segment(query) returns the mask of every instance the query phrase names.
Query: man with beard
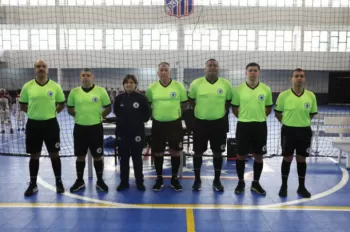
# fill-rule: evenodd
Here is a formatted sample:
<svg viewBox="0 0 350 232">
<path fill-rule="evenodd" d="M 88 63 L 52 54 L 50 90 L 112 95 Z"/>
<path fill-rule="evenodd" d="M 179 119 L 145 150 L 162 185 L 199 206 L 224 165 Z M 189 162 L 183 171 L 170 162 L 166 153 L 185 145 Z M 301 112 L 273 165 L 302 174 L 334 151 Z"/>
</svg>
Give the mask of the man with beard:
<svg viewBox="0 0 350 232">
<path fill-rule="evenodd" d="M 38 191 L 37 184 L 37 178 L 39 167 L 39 160 L 41 153 L 43 142 L 44 142 L 50 156 L 52 165 L 56 180 L 56 193 L 64 193 L 64 188 L 61 179 L 61 161 L 59 156 L 60 146 L 60 128 L 56 116 L 64 107 L 65 97 L 61 86 L 48 78 L 48 68 L 46 62 L 43 60 L 37 60 L 34 65 L 36 76 L 34 79 L 24 84 L 20 96 L 19 101 L 22 111 L 26 112 L 28 116 L 28 120 L 26 126 L 26 152 L 30 154 L 29 168 L 30 174 L 30 183 L 28 188 L 23 195 L 30 196 Z"/>
<path fill-rule="evenodd" d="M 287 184 L 291 163 L 293 160 L 294 151 L 296 151 L 297 171 L 298 175 L 299 185 L 297 192 L 300 195 L 305 198 L 309 198 L 312 196 L 305 186 L 305 178 L 307 166 L 306 159 L 309 155 L 312 137 L 311 122 L 314 115 L 317 114 L 317 102 L 314 93 L 305 89 L 304 87 L 305 81 L 305 73 L 303 69 L 298 68 L 293 71 L 291 76 L 292 88 L 281 92 L 277 99 L 275 110 L 275 117 L 282 123 L 281 140 L 282 151 L 283 159 L 281 167 L 282 181 L 282 185 L 279 192 L 279 196 L 283 197 L 287 197 Z"/>
<path fill-rule="evenodd" d="M 223 158 L 221 153 L 225 151 L 226 146 L 227 130 L 227 126 L 226 109 L 231 100 L 232 94 L 232 87 L 230 81 L 218 76 L 219 70 L 219 63 L 214 59 L 209 59 L 206 63 L 205 72 L 205 76 L 197 79 L 191 83 L 189 91 L 189 97 L 191 104 L 194 108 L 195 120 L 193 139 L 193 148 L 194 152 L 193 163 L 195 176 L 195 180 L 192 189 L 198 192 L 201 188 L 201 182 L 200 173 L 202 162 L 203 153 L 207 150 L 208 141 L 210 141 L 210 147 L 213 153 L 213 162 L 215 174 L 213 185 L 214 191 L 224 191 L 224 188 L 220 180 Z"/>
<path fill-rule="evenodd" d="M 236 136 L 238 153 L 236 163 L 236 169 L 239 181 L 234 193 L 239 194 L 243 192 L 245 188 L 244 176 L 245 162 L 245 156 L 249 154 L 253 154 L 254 160 L 253 168 L 254 174 L 254 179 L 250 190 L 256 192 L 257 194 L 266 195 L 266 191 L 261 186 L 259 182 L 263 167 L 263 156 L 267 151 L 266 147 L 267 141 L 267 126 L 266 122 L 267 116 L 271 113 L 272 105 L 272 93 L 270 88 L 266 84 L 259 82 L 260 74 L 260 66 L 256 63 L 249 63 L 246 67 L 246 71 L 247 81 L 233 89 L 233 93 L 231 105 L 233 113 L 238 119 L 236 130 Z"/>
</svg>

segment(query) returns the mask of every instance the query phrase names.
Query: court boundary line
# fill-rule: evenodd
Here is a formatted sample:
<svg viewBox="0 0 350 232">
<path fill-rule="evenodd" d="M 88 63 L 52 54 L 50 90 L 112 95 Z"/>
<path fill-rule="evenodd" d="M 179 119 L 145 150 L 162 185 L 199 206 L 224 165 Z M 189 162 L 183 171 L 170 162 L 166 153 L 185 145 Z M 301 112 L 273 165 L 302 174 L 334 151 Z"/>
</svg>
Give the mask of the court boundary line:
<svg viewBox="0 0 350 232">
<path fill-rule="evenodd" d="M 279 209 L 285 206 L 294 205 L 311 201 L 325 197 L 330 195 L 334 193 L 344 187 L 347 183 L 349 179 L 349 175 L 348 171 L 344 168 L 338 165 L 338 168 L 341 170 L 342 176 L 341 180 L 333 187 L 323 192 L 314 195 L 310 198 L 303 198 L 290 201 L 283 202 L 271 204 L 254 206 L 255 205 L 240 205 L 218 204 L 155 204 L 136 204 L 122 203 L 97 199 L 78 195 L 67 192 L 61 194 L 72 198 L 78 199 L 89 202 L 106 205 L 110 207 L 129 208 L 136 208 L 140 209 L 142 208 L 165 209 L 172 209 L 176 208 L 183 209 L 243 209 L 267 209 L 265 208 Z M 38 177 L 37 183 L 50 190 L 56 192 L 56 188 L 45 181 L 39 176 Z M 334 163 L 335 159 L 327 158 Z"/>
</svg>

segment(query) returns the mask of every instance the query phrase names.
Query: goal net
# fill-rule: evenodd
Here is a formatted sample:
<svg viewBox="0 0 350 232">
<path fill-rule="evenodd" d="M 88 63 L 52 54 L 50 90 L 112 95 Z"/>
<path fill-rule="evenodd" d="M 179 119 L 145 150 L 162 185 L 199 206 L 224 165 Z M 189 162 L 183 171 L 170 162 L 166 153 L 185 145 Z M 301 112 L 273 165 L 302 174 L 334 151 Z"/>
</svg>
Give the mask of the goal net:
<svg viewBox="0 0 350 232">
<path fill-rule="evenodd" d="M 18 125 L 15 100 L 17 95 L 16 91 L 26 82 L 34 77 L 34 62 L 38 59 L 46 60 L 49 68 L 49 78 L 60 83 L 67 97 L 71 89 L 80 85 L 79 73 L 82 68 L 93 68 L 95 76 L 95 84 L 106 88 L 113 99 L 115 93 L 123 91 L 122 80 L 126 74 L 134 74 L 138 79 L 140 92 L 144 92 L 151 83 L 158 80 L 157 73 L 157 64 L 163 61 L 170 62 L 173 79 L 184 83 L 187 90 L 193 80 L 204 75 L 205 62 L 213 57 L 219 62 L 220 76 L 227 78 L 235 86 L 245 81 L 245 66 L 251 62 L 257 62 L 261 67 L 260 81 L 271 87 L 275 103 L 278 93 L 291 87 L 290 78 L 292 69 L 299 68 L 306 70 L 307 88 L 316 94 L 319 105 L 319 113 L 312 123 L 312 128 L 317 136 L 313 136 L 312 155 L 335 156 L 339 151 L 332 146 L 332 140 L 337 135 L 324 133 L 323 117 L 328 116 L 350 116 L 350 110 L 346 103 L 350 103 L 349 87 L 338 83 L 338 89 L 331 93 L 332 77 L 338 73 L 344 73 L 350 69 L 350 9 L 348 0 L 100 0 L 0 0 L 0 88 L 6 89 L 13 104 L 7 117 L 2 120 L 0 154 L 25 155 L 25 132 L 22 125 Z M 61 156 L 74 156 L 72 129 L 74 125 L 74 119 L 64 110 L 58 117 L 61 130 Z M 280 155 L 280 124 L 272 113 L 268 118 L 268 144 L 267 151 L 269 155 Z M 229 117 L 230 127 L 229 137 L 234 138 L 237 120 L 231 113 Z M 106 155 L 113 155 L 115 150 L 107 144 L 110 135 L 106 135 Z M 13 134 L 10 130 L 9 119 L 12 123 Z M 48 155 L 44 147 L 43 155 Z"/>
</svg>

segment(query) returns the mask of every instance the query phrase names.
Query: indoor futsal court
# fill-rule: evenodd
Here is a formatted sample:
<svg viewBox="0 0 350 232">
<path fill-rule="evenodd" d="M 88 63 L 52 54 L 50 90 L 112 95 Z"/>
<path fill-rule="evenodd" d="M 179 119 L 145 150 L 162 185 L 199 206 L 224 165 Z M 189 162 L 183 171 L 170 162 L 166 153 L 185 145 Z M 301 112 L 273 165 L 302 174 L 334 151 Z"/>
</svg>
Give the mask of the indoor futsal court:
<svg viewBox="0 0 350 232">
<path fill-rule="evenodd" d="M 344 232 L 350 232 L 350 184 L 349 180 L 350 122 L 350 0 L 0 0 L 0 88 L 8 92 L 11 105 L 8 120 L 1 119 L 0 152 L 0 232 L 104 231 L 123 232 Z M 237 183 L 235 144 L 227 143 L 221 175 L 221 181 L 225 188 L 224 192 L 215 192 L 211 186 L 214 177 L 213 152 L 208 149 L 203 160 L 201 173 L 202 191 L 191 191 L 194 178 L 193 161 L 193 134 L 189 130 L 184 137 L 184 148 L 179 180 L 184 188 L 180 193 L 169 187 L 171 176 L 171 161 L 169 155 L 164 158 L 164 188 L 158 192 L 153 191 L 152 186 L 157 176 L 150 147 L 146 145 L 143 152 L 143 169 L 146 191 L 139 191 L 136 187 L 132 165 L 130 160 L 130 188 L 123 191 L 116 191 L 120 178 L 120 163 L 115 154 L 113 129 L 113 122 L 104 122 L 104 180 L 109 187 L 108 193 L 96 190 L 96 173 L 86 165 L 84 176 L 86 189 L 71 193 L 69 189 L 76 179 L 76 172 L 73 139 L 74 120 L 65 109 L 57 116 L 60 127 L 61 146 L 62 180 L 66 191 L 62 194 L 56 193 L 55 179 L 47 150 L 43 148 L 37 183 L 39 192 L 29 197 L 23 196 L 29 181 L 29 156 L 26 152 L 24 124 L 19 125 L 16 110 L 17 91 L 28 81 L 35 77 L 34 62 L 40 58 L 48 64 L 48 77 L 60 84 L 67 98 L 71 89 L 81 85 L 79 75 L 82 68 L 92 68 L 95 76 L 94 83 L 106 89 L 111 98 L 124 91 L 122 81 L 126 73 L 137 76 L 139 92 L 144 94 L 149 85 L 158 80 L 157 65 L 161 62 L 169 62 L 171 70 L 171 78 L 184 84 L 187 92 L 193 80 L 204 75 L 207 60 L 212 58 L 218 61 L 220 71 L 219 76 L 226 78 L 234 87 L 246 81 L 245 68 L 248 63 L 255 62 L 261 66 L 260 81 L 271 87 L 274 105 L 280 92 L 291 88 L 291 73 L 295 68 L 305 69 L 306 88 L 316 95 L 318 111 L 311 124 L 313 134 L 310 156 L 307 160 L 306 188 L 312 193 L 312 198 L 302 198 L 297 194 L 298 182 L 296 159 L 292 162 L 288 184 L 288 196 L 284 198 L 278 195 L 281 184 L 281 126 L 273 112 L 267 118 L 268 137 L 267 150 L 260 182 L 266 191 L 266 196 L 259 195 L 249 190 L 253 179 L 253 158 L 248 156 L 244 173 L 246 188 L 243 194 L 234 194 Z M 230 110 L 228 142 L 235 138 L 237 119 Z M 111 112 L 107 118 L 116 117 Z"/>
</svg>

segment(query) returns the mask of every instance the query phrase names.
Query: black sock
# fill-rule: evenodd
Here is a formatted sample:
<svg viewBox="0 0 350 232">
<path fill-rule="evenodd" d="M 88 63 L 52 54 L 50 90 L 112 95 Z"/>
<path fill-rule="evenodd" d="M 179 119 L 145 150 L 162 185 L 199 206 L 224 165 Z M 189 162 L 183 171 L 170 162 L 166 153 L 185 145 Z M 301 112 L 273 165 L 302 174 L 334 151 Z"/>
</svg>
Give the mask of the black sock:
<svg viewBox="0 0 350 232">
<path fill-rule="evenodd" d="M 285 186 L 286 188 L 287 184 L 288 178 L 290 171 L 291 162 L 289 162 L 283 159 L 281 167 L 282 182 L 282 186 Z"/>
<path fill-rule="evenodd" d="M 154 156 L 154 163 L 157 175 L 158 178 L 162 178 L 163 166 L 164 157 L 162 156 Z"/>
<path fill-rule="evenodd" d="M 242 160 L 236 159 L 236 170 L 239 180 L 243 181 L 244 179 L 245 164 L 245 160 Z"/>
<path fill-rule="evenodd" d="M 214 180 L 215 178 L 215 180 L 219 180 L 220 179 L 221 171 L 222 167 L 223 159 L 222 157 L 214 157 L 213 159 L 213 163 L 215 174 Z"/>
<path fill-rule="evenodd" d="M 263 162 L 260 163 L 256 161 L 255 160 L 253 165 L 254 177 L 254 181 L 259 182 L 260 178 L 263 168 Z"/>
<path fill-rule="evenodd" d="M 305 182 L 306 170 L 307 166 L 306 162 L 297 162 L 297 170 L 299 182 L 299 187 L 304 188 L 305 186 Z"/>
<path fill-rule="evenodd" d="M 193 156 L 193 165 L 195 176 L 195 180 L 198 180 L 199 182 L 200 178 L 200 172 L 202 164 L 202 156 L 198 156 L 200 155 L 196 156 Z"/>
<path fill-rule="evenodd" d="M 180 164 L 180 157 L 178 156 L 173 156 L 171 157 L 172 173 L 172 178 L 177 178 L 178 174 L 178 172 Z"/>
<path fill-rule="evenodd" d="M 94 160 L 94 165 L 96 173 L 97 178 L 98 180 L 102 180 L 103 176 L 103 161 L 102 159 L 100 160 Z"/>
<path fill-rule="evenodd" d="M 37 182 L 37 177 L 39 169 L 39 159 L 35 159 L 31 158 L 29 162 L 29 164 L 30 180 L 32 184 L 36 184 Z"/>
<path fill-rule="evenodd" d="M 77 179 L 79 180 L 83 180 L 85 166 L 86 162 L 84 161 L 76 161 L 76 167 Z"/>
<path fill-rule="evenodd" d="M 58 158 L 51 158 L 52 167 L 53 169 L 56 180 L 57 181 L 61 181 L 61 162 L 60 157 L 56 157 Z"/>
</svg>

